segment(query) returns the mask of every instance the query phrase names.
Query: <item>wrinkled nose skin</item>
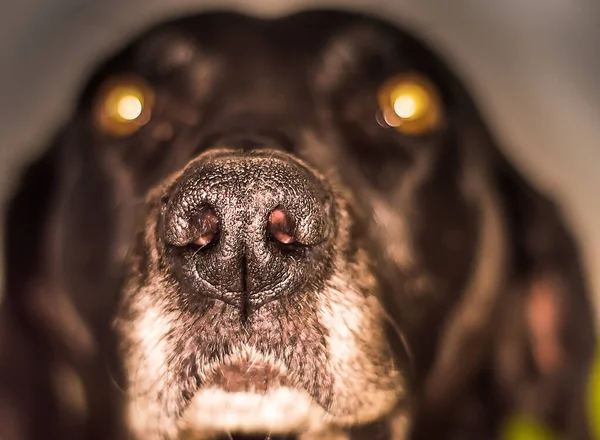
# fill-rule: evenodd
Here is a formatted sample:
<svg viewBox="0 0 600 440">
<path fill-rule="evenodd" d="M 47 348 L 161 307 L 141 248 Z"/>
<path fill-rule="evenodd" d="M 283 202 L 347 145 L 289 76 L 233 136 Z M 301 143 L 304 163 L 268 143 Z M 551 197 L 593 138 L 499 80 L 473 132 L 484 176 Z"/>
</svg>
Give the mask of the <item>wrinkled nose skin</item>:
<svg viewBox="0 0 600 440">
<path fill-rule="evenodd" d="M 187 301 L 219 300 L 239 309 L 243 317 L 248 317 L 263 305 L 276 299 L 303 293 L 324 279 L 329 268 L 336 226 L 332 197 L 325 182 L 305 165 L 287 153 L 273 150 L 258 150 L 247 152 L 236 150 L 214 150 L 204 154 L 191 163 L 171 187 L 163 201 L 160 234 L 171 271 L 181 285 Z"/>
</svg>

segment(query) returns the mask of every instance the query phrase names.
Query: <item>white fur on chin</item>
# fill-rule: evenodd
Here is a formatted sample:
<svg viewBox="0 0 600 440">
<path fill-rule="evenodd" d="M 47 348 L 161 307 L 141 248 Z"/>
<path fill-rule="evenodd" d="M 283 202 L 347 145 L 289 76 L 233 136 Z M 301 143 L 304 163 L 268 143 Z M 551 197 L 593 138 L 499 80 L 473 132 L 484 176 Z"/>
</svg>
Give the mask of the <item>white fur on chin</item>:
<svg viewBox="0 0 600 440">
<path fill-rule="evenodd" d="M 243 433 L 264 433 L 279 434 L 304 431 L 323 424 L 326 417 L 325 411 L 313 402 L 308 393 L 287 387 L 280 387 L 269 390 L 265 393 L 243 392 L 227 392 L 217 388 L 200 389 L 193 399 L 184 415 L 181 428 L 187 432 L 197 432 L 204 435 L 212 433 L 232 432 Z"/>
</svg>

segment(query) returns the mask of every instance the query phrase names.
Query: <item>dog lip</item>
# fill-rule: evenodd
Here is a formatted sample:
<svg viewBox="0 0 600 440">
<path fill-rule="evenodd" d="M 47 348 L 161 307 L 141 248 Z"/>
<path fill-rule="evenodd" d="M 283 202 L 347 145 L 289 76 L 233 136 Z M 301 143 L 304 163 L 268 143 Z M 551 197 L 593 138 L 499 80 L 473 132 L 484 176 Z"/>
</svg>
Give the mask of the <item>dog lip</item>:
<svg viewBox="0 0 600 440">
<path fill-rule="evenodd" d="M 263 393 L 272 388 L 285 387 L 290 385 L 289 380 L 281 369 L 266 362 L 261 362 L 245 360 L 237 363 L 219 365 L 206 378 L 203 382 L 203 386 L 219 388 L 223 391 L 234 393 L 237 392 L 246 392 L 250 391 Z"/>
</svg>

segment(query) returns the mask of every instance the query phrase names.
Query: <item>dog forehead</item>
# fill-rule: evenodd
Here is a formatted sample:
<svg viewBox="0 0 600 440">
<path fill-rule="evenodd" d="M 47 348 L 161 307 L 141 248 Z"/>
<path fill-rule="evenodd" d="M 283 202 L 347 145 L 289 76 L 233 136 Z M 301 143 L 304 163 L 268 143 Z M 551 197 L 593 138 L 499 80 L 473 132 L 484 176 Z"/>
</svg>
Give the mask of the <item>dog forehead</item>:
<svg viewBox="0 0 600 440">
<path fill-rule="evenodd" d="M 122 51 L 96 71 L 83 96 L 84 107 L 95 96 L 99 85 L 105 80 L 123 73 L 134 73 L 146 79 L 176 106 L 181 100 L 201 107 L 203 127 L 209 127 L 214 115 L 220 131 L 223 120 L 237 120 L 230 125 L 237 125 L 240 119 L 268 119 L 271 126 L 294 120 L 298 126 L 311 125 L 327 106 L 338 106 L 341 96 L 350 99 L 359 90 L 369 90 L 375 94 L 375 87 L 398 72 L 415 71 L 428 77 L 441 89 L 448 90 L 448 78 L 440 60 L 406 32 L 376 19 L 358 15 L 325 13 L 304 13 L 274 18 L 259 18 L 237 13 L 208 13 L 179 18 L 159 24 L 137 37 Z M 244 124 L 252 125 L 255 121 L 248 121 Z M 170 114 L 181 112 L 169 110 Z"/>
<path fill-rule="evenodd" d="M 351 15 L 324 16 L 328 19 L 324 24 L 319 16 L 301 14 L 271 19 L 254 17 L 237 13 L 213 13 L 181 18 L 156 26 L 140 36 L 131 46 L 134 51 L 128 51 L 127 56 L 133 54 L 135 67 L 161 74 L 192 67 L 192 61 L 217 62 L 223 70 L 219 73 L 225 76 L 231 75 L 235 77 L 234 83 L 243 83 L 245 78 L 251 77 L 254 85 L 264 79 L 272 83 L 284 82 L 286 78 L 297 83 L 299 76 L 314 73 L 316 64 L 322 61 L 323 56 L 331 56 L 331 48 L 339 56 L 353 57 L 360 51 L 371 51 L 388 56 L 400 55 L 390 53 L 391 41 L 398 37 L 403 40 L 405 35 L 399 31 L 392 32 L 391 28 L 378 21 Z"/>
<path fill-rule="evenodd" d="M 310 94 L 308 88 L 311 61 L 315 57 L 305 45 L 294 43 L 285 28 L 275 25 L 276 21 L 269 21 L 238 15 L 228 14 L 208 17 L 200 16 L 175 21 L 154 29 L 143 35 L 120 57 L 101 74 L 102 79 L 113 76 L 121 71 L 132 72 L 146 78 L 165 96 L 201 105 L 204 111 L 203 126 L 208 127 L 213 116 L 217 119 L 238 120 L 249 117 L 256 118 L 268 115 L 279 115 L 278 119 L 293 118 L 299 121 L 310 113 Z"/>
<path fill-rule="evenodd" d="M 196 56 L 213 57 L 217 55 L 221 60 L 235 61 L 243 63 L 253 59 L 259 60 L 265 57 L 269 50 L 269 40 L 264 37 L 264 21 L 234 14 L 207 17 L 203 15 L 180 19 L 163 24 L 151 29 L 140 37 L 134 44 L 135 57 L 140 64 L 155 68 L 160 72 L 165 73 L 173 69 L 184 67 Z M 252 55 L 248 57 L 248 48 L 252 48 Z"/>
</svg>

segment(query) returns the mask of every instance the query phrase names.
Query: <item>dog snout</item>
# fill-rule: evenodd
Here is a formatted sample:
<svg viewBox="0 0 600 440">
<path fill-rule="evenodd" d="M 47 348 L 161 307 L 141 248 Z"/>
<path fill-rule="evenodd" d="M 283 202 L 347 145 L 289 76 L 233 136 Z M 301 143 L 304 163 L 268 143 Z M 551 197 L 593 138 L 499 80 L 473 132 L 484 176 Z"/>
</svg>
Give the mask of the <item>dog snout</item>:
<svg viewBox="0 0 600 440">
<path fill-rule="evenodd" d="M 163 210 L 163 227 L 161 232 L 173 274 L 185 287 L 189 295 L 217 299 L 250 311 L 282 295 L 301 292 L 312 277 L 311 272 L 324 265 L 335 224 L 331 195 L 324 181 L 308 167 L 289 154 L 274 150 L 244 152 L 237 150 L 218 150 L 208 153 L 189 165 L 170 190 L 171 194 Z"/>
</svg>

